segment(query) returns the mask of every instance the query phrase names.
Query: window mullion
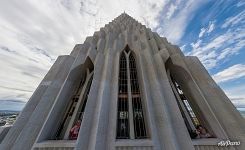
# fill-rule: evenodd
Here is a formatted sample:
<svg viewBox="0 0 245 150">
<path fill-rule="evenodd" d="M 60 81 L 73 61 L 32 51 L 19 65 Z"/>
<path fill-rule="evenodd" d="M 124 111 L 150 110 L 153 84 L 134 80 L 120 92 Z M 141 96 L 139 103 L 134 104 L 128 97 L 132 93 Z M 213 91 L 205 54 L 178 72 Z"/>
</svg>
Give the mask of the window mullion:
<svg viewBox="0 0 245 150">
<path fill-rule="evenodd" d="M 127 55 L 126 53 L 127 71 L 127 75 L 128 91 L 128 96 L 129 112 L 129 116 L 130 132 L 130 137 L 131 139 L 135 139 L 134 127 L 133 112 L 132 100 L 131 85 L 130 73 L 129 60 L 129 55 L 131 53 L 128 53 Z"/>
</svg>

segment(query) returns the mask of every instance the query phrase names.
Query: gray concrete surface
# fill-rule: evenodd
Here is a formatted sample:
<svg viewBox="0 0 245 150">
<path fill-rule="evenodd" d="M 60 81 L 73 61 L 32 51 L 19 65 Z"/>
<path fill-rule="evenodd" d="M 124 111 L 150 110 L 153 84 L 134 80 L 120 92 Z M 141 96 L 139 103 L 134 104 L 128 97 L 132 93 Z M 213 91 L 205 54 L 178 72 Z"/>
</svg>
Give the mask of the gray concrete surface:
<svg viewBox="0 0 245 150">
<path fill-rule="evenodd" d="M 91 37 L 87 37 L 84 43 L 76 45 L 70 55 L 59 58 L 50 70 L 33 95 L 0 146 L 0 150 L 35 149 L 44 149 L 48 150 L 55 149 L 98 150 L 130 150 L 134 149 L 165 150 L 208 150 L 212 149 L 217 150 L 244 150 L 245 134 L 245 121 L 221 89 L 214 81 L 196 57 L 185 56 L 178 47 L 168 42 L 166 38 L 161 37 L 128 15 L 124 13 L 96 32 Z M 116 139 L 117 103 L 119 60 L 120 53 L 126 48 L 128 46 L 130 50 L 135 53 L 135 57 L 142 100 L 147 131 L 149 138 L 145 139 Z M 93 68 L 94 72 L 93 79 L 88 98 L 79 134 L 77 141 L 58 140 L 58 141 L 51 140 L 56 132 L 57 128 L 65 113 L 66 108 L 74 92 L 78 85 L 78 80 L 83 77 L 87 68 Z M 172 89 L 169 74 L 171 74 L 180 85 L 190 102 L 201 123 L 209 129 L 216 137 L 210 140 L 202 139 L 195 140 L 191 139 L 177 104 L 177 100 Z M 217 146 L 217 142 L 223 139 L 229 139 L 234 141 L 240 141 L 242 145 L 226 148 Z"/>
</svg>

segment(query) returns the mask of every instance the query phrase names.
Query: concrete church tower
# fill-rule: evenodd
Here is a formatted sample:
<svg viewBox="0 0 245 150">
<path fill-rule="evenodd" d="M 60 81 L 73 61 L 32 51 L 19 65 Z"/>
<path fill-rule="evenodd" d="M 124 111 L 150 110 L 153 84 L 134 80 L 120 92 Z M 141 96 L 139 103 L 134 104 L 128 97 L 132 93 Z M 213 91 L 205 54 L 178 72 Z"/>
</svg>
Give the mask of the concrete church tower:
<svg viewBox="0 0 245 150">
<path fill-rule="evenodd" d="M 123 13 L 93 35 L 87 38 L 83 44 L 77 44 L 70 55 L 59 56 L 28 102 L 15 123 L 0 143 L 0 150 L 73 150 L 148 150 L 245 150 L 245 121 L 225 94 L 208 73 L 196 56 L 184 56 L 179 48 L 138 22 L 127 14 Z M 216 144 L 223 140 L 237 141 L 238 146 L 221 147 Z M 200 134 L 195 132 L 196 129 L 201 130 Z"/>
</svg>

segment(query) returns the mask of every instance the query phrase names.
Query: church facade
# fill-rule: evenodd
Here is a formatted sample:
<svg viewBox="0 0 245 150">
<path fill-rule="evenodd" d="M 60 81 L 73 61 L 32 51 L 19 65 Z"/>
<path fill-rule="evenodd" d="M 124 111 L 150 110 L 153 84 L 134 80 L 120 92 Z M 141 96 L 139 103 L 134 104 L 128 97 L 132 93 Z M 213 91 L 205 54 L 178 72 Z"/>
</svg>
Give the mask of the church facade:
<svg viewBox="0 0 245 150">
<path fill-rule="evenodd" d="M 92 35 L 94 36 L 88 37 L 83 44 L 77 44 L 69 55 L 59 56 L 47 74 L 41 82 L 11 128 L 0 143 L 0 150 L 73 150 L 192 150 L 245 150 L 245 121 L 225 94 L 212 78 L 197 57 L 184 55 L 178 47 L 168 42 L 166 38 L 161 37 L 128 15 L 124 13 Z M 222 146 L 222 142 L 228 141 L 237 143 L 233 146 Z"/>
</svg>

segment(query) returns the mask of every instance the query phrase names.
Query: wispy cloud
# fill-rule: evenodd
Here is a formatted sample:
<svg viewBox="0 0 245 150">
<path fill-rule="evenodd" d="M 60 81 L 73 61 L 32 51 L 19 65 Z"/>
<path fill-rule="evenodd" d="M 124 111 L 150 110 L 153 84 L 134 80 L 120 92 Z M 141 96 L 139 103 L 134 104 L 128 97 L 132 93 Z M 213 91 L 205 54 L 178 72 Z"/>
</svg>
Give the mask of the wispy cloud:
<svg viewBox="0 0 245 150">
<path fill-rule="evenodd" d="M 239 1 L 236 6 L 239 7 L 243 6 L 244 4 L 245 6 L 245 2 L 243 1 Z"/>
<path fill-rule="evenodd" d="M 150 28 L 156 27 L 159 23 L 157 18 L 164 7 L 169 3 L 168 1 L 156 0 L 155 1 L 149 0 L 127 1 L 101 0 L 96 1 L 90 0 L 41 0 L 25 0 L 21 1 L 15 0 L 10 1 L 0 1 L 0 62 L 1 66 L 0 73 L 0 100 L 10 99 L 27 101 L 43 77 L 54 62 L 58 55 L 69 54 L 76 43 L 83 43 L 86 37 L 92 35 L 94 31 L 103 26 L 125 11 L 144 24 L 147 23 Z M 145 18 L 145 22 L 142 18 Z"/>
<path fill-rule="evenodd" d="M 206 29 L 205 28 L 201 28 L 201 30 L 199 34 L 199 38 L 201 38 L 204 34 L 206 31 Z"/>
<path fill-rule="evenodd" d="M 199 38 L 203 37 L 206 32 L 207 34 L 212 32 L 215 28 L 215 26 L 214 21 L 210 22 L 209 21 L 209 26 L 206 28 L 201 28 L 201 30 L 199 34 Z"/>
<path fill-rule="evenodd" d="M 245 23 L 245 11 L 243 11 L 237 15 L 227 18 L 224 23 L 221 27 L 223 28 L 227 28 L 228 26 L 232 27 L 238 24 L 239 23 L 240 24 Z"/>
<path fill-rule="evenodd" d="M 184 47 L 186 55 L 193 55 L 198 57 L 210 73 L 214 73 L 213 77 L 215 81 L 219 84 L 226 93 L 236 107 L 241 110 L 245 110 L 245 93 L 244 95 L 245 88 L 244 84 L 245 70 L 244 60 L 241 56 L 245 54 L 243 50 L 245 46 L 245 25 L 244 27 L 245 19 L 245 11 L 241 8 L 244 6 L 244 2 L 236 3 L 232 1 L 218 1 L 213 3 L 207 11 L 200 20 L 201 24 L 198 29 L 198 25 L 192 26 L 195 31 L 190 34 L 185 34 L 192 37 L 186 37 L 188 42 L 189 43 L 183 42 L 181 43 L 186 46 Z"/>
<path fill-rule="evenodd" d="M 224 82 L 237 79 L 243 77 L 245 77 L 245 64 L 237 64 L 232 66 L 228 68 L 227 68 L 222 71 L 219 72 L 212 76 L 216 82 L 221 83 L 219 82 Z"/>
<path fill-rule="evenodd" d="M 2 100 L 0 98 L 0 110 L 8 110 L 17 111 L 21 111 L 24 106 L 26 102 L 18 100 L 14 100 L 10 99 Z"/>
<path fill-rule="evenodd" d="M 5 86 L 0 86 L 0 88 L 8 89 L 13 90 L 15 90 L 23 92 L 33 92 L 33 90 L 29 90 L 21 89 L 14 88 Z"/>
<path fill-rule="evenodd" d="M 213 36 L 208 38 L 208 40 L 204 40 L 200 37 L 195 43 L 191 43 L 192 49 L 187 55 L 194 55 L 199 57 L 199 58 L 205 66 L 209 69 L 215 67 L 217 64 L 219 62 L 230 56 L 238 54 L 241 49 L 245 46 L 245 29 L 242 25 L 242 27 L 232 28 L 233 29 L 228 29 L 225 33 Z M 204 31 L 208 33 L 208 31 L 213 31 L 213 29 L 212 24 Z"/>
<path fill-rule="evenodd" d="M 244 90 L 245 92 L 245 86 L 243 85 L 238 85 L 240 86 L 226 88 L 225 91 L 225 92 L 232 102 L 237 108 L 238 109 L 240 109 L 245 110 L 245 95 Z"/>
<path fill-rule="evenodd" d="M 167 19 L 170 19 L 173 15 L 177 9 L 177 5 L 171 4 L 170 5 L 168 11 L 166 15 Z"/>
<path fill-rule="evenodd" d="M 156 28 L 157 31 L 163 36 L 167 37 L 170 42 L 175 43 L 179 43 L 179 41 L 183 36 L 185 33 L 186 28 L 188 25 L 190 21 L 194 16 L 194 12 L 200 7 L 209 1 L 188 0 L 186 1 L 180 1 L 176 0 L 175 3 L 172 3 L 168 5 L 166 5 L 166 9 L 163 9 L 162 14 L 167 14 L 167 18 L 165 15 L 159 16 L 160 23 Z"/>
</svg>

